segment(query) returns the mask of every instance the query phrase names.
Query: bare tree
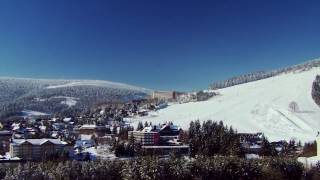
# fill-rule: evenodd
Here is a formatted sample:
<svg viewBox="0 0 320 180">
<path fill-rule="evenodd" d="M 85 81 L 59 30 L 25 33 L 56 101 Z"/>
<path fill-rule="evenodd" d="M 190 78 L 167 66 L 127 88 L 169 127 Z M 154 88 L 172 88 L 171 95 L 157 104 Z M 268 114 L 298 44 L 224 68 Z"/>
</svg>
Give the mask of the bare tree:
<svg viewBox="0 0 320 180">
<path fill-rule="evenodd" d="M 299 112 L 299 108 L 297 103 L 293 101 L 291 102 L 290 102 L 289 106 L 289 110 L 292 112 Z"/>
</svg>

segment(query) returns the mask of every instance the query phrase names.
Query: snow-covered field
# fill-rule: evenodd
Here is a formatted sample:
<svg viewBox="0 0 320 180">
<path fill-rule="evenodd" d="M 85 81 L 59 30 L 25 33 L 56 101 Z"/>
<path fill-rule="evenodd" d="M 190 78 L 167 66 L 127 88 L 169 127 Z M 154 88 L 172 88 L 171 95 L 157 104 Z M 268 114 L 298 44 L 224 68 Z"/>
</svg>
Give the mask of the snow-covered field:
<svg viewBox="0 0 320 180">
<path fill-rule="evenodd" d="M 63 104 L 64 104 L 68 106 L 69 107 L 75 106 L 77 104 L 77 100 L 79 100 L 79 98 L 69 97 L 62 97 L 66 99 L 60 103 Z"/>
<path fill-rule="evenodd" d="M 138 121 L 150 121 L 154 124 L 158 123 L 162 123 L 166 121 L 172 121 L 186 130 L 189 126 L 191 120 L 213 120 L 218 121 L 222 120 L 226 125 L 234 127 L 240 132 L 263 132 L 271 141 L 287 139 L 288 140 L 294 138 L 303 142 L 315 140 L 318 131 L 320 131 L 320 108 L 314 102 L 311 96 L 311 87 L 316 75 L 320 73 L 320 68 L 319 67 L 306 71 L 279 75 L 271 78 L 231 87 L 219 90 L 220 96 L 217 96 L 207 101 L 201 102 L 194 102 L 183 104 L 174 104 L 151 115 L 146 117 L 130 119 L 136 127 Z M 289 106 L 290 102 L 296 102 L 299 110 L 295 112 L 290 111 Z"/>
<path fill-rule="evenodd" d="M 61 100 L 61 104 L 67 105 L 69 107 L 75 106 L 80 98 L 77 98 L 65 96 L 53 96 L 55 97 L 51 97 L 47 99 L 43 98 L 35 98 L 36 101 L 41 102 L 47 101 L 51 99 L 66 99 L 62 101 Z"/>
<path fill-rule="evenodd" d="M 45 116 L 49 115 L 49 114 L 41 112 L 28 110 L 25 110 L 20 113 L 22 113 L 22 117 L 28 118 L 26 117 L 41 116 Z"/>
</svg>

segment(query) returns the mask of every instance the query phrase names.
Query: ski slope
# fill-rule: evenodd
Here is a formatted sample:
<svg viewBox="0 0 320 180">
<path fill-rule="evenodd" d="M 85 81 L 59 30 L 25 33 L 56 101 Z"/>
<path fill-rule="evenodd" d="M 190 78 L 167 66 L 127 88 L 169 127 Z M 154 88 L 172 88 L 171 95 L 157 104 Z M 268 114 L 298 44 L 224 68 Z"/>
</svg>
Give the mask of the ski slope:
<svg viewBox="0 0 320 180">
<path fill-rule="evenodd" d="M 318 131 L 320 131 L 320 108 L 314 102 L 311 96 L 312 83 L 316 75 L 320 73 L 320 68 L 316 67 L 307 71 L 299 72 L 292 72 L 287 74 L 283 74 L 270 78 L 252 82 L 218 90 L 221 95 L 214 97 L 208 101 L 200 102 L 194 102 L 183 104 L 173 104 L 146 117 L 132 119 L 133 124 L 136 125 L 138 121 L 151 121 L 153 124 L 162 123 L 166 121 L 172 121 L 186 130 L 189 126 L 190 121 L 199 119 L 200 121 L 207 120 L 223 121 L 226 125 L 234 127 L 240 132 L 263 132 L 271 141 L 296 139 L 303 142 L 315 140 Z M 288 105 L 293 101 L 297 103 L 299 110 L 296 112 L 291 112 Z"/>
</svg>

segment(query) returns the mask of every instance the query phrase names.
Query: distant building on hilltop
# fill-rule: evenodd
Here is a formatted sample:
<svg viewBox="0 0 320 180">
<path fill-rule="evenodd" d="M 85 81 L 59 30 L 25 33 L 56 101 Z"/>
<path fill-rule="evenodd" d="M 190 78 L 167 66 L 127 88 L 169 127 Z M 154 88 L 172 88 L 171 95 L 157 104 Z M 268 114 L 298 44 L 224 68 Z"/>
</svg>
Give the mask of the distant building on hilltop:
<svg viewBox="0 0 320 180">
<path fill-rule="evenodd" d="M 159 98 L 157 99 L 166 100 L 172 100 L 176 98 L 175 95 L 174 91 L 154 91 L 152 97 L 154 99 Z"/>
<path fill-rule="evenodd" d="M 154 99 L 157 98 L 157 99 L 169 101 L 173 101 L 177 100 L 177 98 L 181 95 L 185 93 L 174 91 L 154 91 L 152 95 L 153 100 Z"/>
</svg>

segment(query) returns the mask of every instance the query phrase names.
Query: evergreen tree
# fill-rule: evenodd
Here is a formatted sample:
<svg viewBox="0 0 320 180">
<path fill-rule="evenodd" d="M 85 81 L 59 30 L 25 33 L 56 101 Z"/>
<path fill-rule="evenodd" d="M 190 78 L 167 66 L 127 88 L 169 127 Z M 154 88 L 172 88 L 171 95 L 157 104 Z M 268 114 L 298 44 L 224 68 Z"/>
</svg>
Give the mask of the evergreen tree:
<svg viewBox="0 0 320 180">
<path fill-rule="evenodd" d="M 143 126 L 142 122 L 140 120 L 139 122 L 136 130 L 139 131 L 143 130 L 144 127 Z"/>
<path fill-rule="evenodd" d="M 134 136 L 130 136 L 128 144 L 128 150 L 127 148 L 128 154 L 129 156 L 133 157 L 135 154 L 135 141 Z"/>
<path fill-rule="evenodd" d="M 277 153 L 275 149 L 270 143 L 267 138 L 263 135 L 262 140 L 261 149 L 260 151 L 260 155 L 265 156 L 273 156 L 277 155 Z"/>
<path fill-rule="evenodd" d="M 193 158 L 197 152 L 195 141 L 194 142 L 195 136 L 195 125 L 193 121 L 191 121 L 189 127 L 189 131 L 188 138 L 189 140 L 190 154 Z"/>
<path fill-rule="evenodd" d="M 199 151 L 201 144 L 201 126 L 199 120 L 195 121 L 196 122 L 191 121 L 189 131 L 189 139 L 190 153 L 192 157 L 193 157 L 200 152 Z"/>
<path fill-rule="evenodd" d="M 296 147 L 295 139 L 294 141 L 293 139 L 288 142 L 290 143 L 287 143 L 284 147 L 282 155 L 286 156 L 290 156 L 291 157 L 295 155 L 297 150 L 297 145 Z"/>
<path fill-rule="evenodd" d="M 147 121 L 146 122 L 145 120 L 144 127 L 149 127 L 149 125 Z"/>
</svg>

